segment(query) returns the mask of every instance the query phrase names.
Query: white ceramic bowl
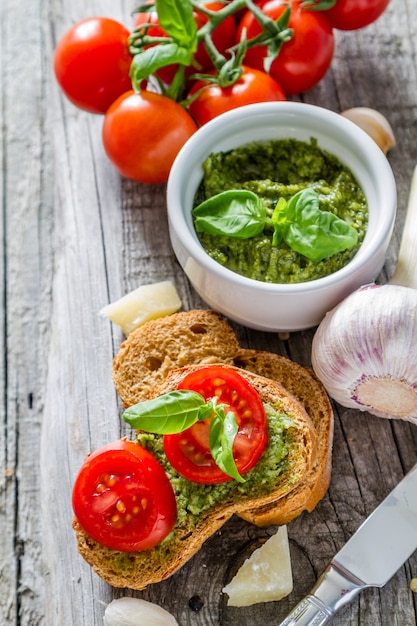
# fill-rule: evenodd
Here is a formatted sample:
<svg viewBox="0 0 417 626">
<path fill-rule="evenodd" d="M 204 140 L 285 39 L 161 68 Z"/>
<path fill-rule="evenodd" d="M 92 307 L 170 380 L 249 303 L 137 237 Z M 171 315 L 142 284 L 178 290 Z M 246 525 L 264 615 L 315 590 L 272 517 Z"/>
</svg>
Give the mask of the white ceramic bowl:
<svg viewBox="0 0 417 626">
<path fill-rule="evenodd" d="M 350 121 L 336 113 L 317 106 L 294 102 L 275 102 L 249 105 L 225 113 L 199 129 L 187 142 L 178 155 L 171 170 L 167 187 L 167 200 L 169 231 L 172 246 L 178 260 L 196 291 L 210 307 L 222 313 L 230 319 L 251 328 L 268 331 L 296 331 L 317 326 L 326 312 L 360 286 L 374 281 L 382 269 L 394 224 L 396 212 L 396 185 L 390 165 L 381 150 L 367 134 Z M 195 233 L 191 213 L 193 199 L 203 175 L 202 164 L 211 152 L 226 151 L 252 141 L 288 138 L 308 141 L 315 136 L 320 147 L 336 156 L 351 169 L 364 191 L 368 201 L 369 215 L 368 231 L 360 249 L 351 261 L 340 270 L 324 278 L 299 284 L 271 284 L 243 277 L 217 263 L 203 249 Z"/>
</svg>

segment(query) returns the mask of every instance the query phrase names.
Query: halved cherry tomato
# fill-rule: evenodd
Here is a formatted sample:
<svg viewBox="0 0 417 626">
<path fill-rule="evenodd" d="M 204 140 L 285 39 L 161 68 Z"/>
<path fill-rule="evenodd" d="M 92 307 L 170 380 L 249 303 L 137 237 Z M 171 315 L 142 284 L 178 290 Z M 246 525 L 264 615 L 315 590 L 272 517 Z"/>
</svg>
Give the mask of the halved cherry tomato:
<svg viewBox="0 0 417 626">
<path fill-rule="evenodd" d="M 289 3 L 282 0 L 269 0 L 259 5 L 263 13 L 274 20 L 278 19 L 290 3 L 291 9 L 289 28 L 293 29 L 293 34 L 291 39 L 283 44 L 276 59 L 271 63 L 270 74 L 281 86 L 287 95 L 292 95 L 303 92 L 313 87 L 323 78 L 331 63 L 334 52 L 334 36 L 332 26 L 325 16 L 325 12 L 317 12 L 310 10 L 302 9 L 299 2 L 293 0 Z M 248 47 L 244 60 L 245 64 L 260 70 L 264 70 L 264 60 L 267 55 L 267 46 Z M 251 11 L 247 11 L 240 22 L 238 30 L 238 38 L 242 37 L 242 31 L 246 28 L 246 35 L 248 40 L 257 36 L 262 30 L 260 25 Z"/>
<path fill-rule="evenodd" d="M 54 70 L 56 78 L 61 88 L 70 101 L 75 105 L 80 108 L 93 113 L 104 113 L 115 100 L 122 94 L 132 88 L 132 84 L 129 74 L 132 58 L 129 52 L 128 45 L 129 31 L 120 23 L 112 19 L 104 17 L 94 17 L 82 20 L 73 25 L 64 35 L 59 42 L 54 53 Z"/>
<path fill-rule="evenodd" d="M 341 30 L 356 30 L 367 26 L 375 21 L 381 16 L 389 4 L 389 0 L 337 0 L 335 6 L 324 12 L 327 18 L 334 28 Z"/>
<path fill-rule="evenodd" d="M 160 94 L 142 90 L 139 94 L 132 90 L 123 95 L 114 102 L 105 114 L 102 132 L 103 144 L 107 156 L 122 176 L 139 182 L 153 184 L 166 182 L 174 159 L 186 140 L 197 130 L 197 126 L 189 113 L 181 106 L 171 99 Z"/>
<path fill-rule="evenodd" d="M 195 82 L 188 95 L 191 96 L 201 89 L 200 95 L 188 106 L 190 112 L 201 126 L 226 111 L 245 105 L 259 102 L 287 100 L 284 92 L 278 83 L 270 76 L 262 71 L 247 67 L 243 67 L 243 74 L 234 84 L 228 87 L 222 87 L 202 81 Z"/>
<path fill-rule="evenodd" d="M 234 411 L 238 425 L 238 432 L 233 443 L 233 455 L 238 472 L 243 475 L 255 466 L 267 445 L 268 437 L 268 426 L 263 404 L 257 391 L 235 369 L 215 365 L 202 367 L 186 375 L 177 388 L 199 392 L 207 400 L 217 396 L 218 401 L 226 405 L 226 410 Z M 208 484 L 217 484 L 232 480 L 216 464 L 211 455 L 209 441 L 210 419 L 195 424 L 190 428 L 179 434 L 164 436 L 164 450 L 168 460 L 178 473 L 193 482 Z"/>
<path fill-rule="evenodd" d="M 135 551 L 148 550 L 162 541 L 171 531 L 175 524 L 177 515 L 175 495 L 163 468 L 152 454 L 144 448 L 134 442 L 121 440 L 105 446 L 94 452 L 87 458 L 74 483 L 72 499 L 74 513 L 80 525 L 89 536 L 106 547 L 121 551 Z"/>
<path fill-rule="evenodd" d="M 236 25 L 233 16 L 227 16 L 214 30 L 211 36 L 214 44 L 219 53 L 224 55 L 229 47 L 233 46 L 235 42 L 236 30 Z M 159 25 L 158 15 L 156 11 L 138 13 L 135 17 L 134 26 L 136 28 L 143 24 L 150 23 L 153 25 L 147 31 L 148 35 L 154 37 L 166 37 L 166 33 Z M 208 54 L 204 43 L 200 41 L 197 51 L 194 56 L 196 66 L 191 66 L 186 69 L 186 76 L 196 72 L 205 72 L 213 69 L 213 64 Z M 169 65 L 158 70 L 157 73 L 162 80 L 168 84 L 172 81 L 178 66 L 174 65 Z M 200 29 L 208 20 L 208 16 L 194 8 L 193 13 L 197 28 Z M 221 10 L 224 6 L 222 2 L 205 2 L 201 5 L 205 8 L 215 12 Z"/>
</svg>

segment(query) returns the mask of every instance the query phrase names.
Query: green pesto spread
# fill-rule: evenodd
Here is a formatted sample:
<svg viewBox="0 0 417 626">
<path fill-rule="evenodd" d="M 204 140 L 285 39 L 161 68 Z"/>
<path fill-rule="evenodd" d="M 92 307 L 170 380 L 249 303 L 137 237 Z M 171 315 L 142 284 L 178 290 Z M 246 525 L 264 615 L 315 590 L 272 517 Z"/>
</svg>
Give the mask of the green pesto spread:
<svg viewBox="0 0 417 626">
<path fill-rule="evenodd" d="M 137 433 L 137 439 L 138 443 L 149 450 L 162 464 L 169 478 L 175 493 L 177 505 L 177 520 L 176 527 L 185 524 L 190 528 L 194 527 L 201 513 L 220 502 L 231 503 L 240 500 L 242 496 L 255 497 L 270 493 L 279 482 L 280 476 L 288 475 L 289 469 L 287 458 L 292 440 L 292 417 L 279 407 L 273 407 L 269 404 L 264 404 L 268 422 L 268 444 L 256 466 L 244 475 L 245 483 L 239 483 L 233 480 L 220 484 L 208 485 L 191 482 L 179 475 L 168 462 L 163 451 L 163 440 L 161 436 L 147 433 Z M 173 533 L 153 550 L 168 554 L 167 545 L 175 532 L 175 527 Z M 296 475 L 289 477 L 290 482 L 298 479 Z"/>
<path fill-rule="evenodd" d="M 309 143 L 293 139 L 274 140 L 267 142 L 254 142 L 229 151 L 210 154 L 203 166 L 204 176 L 195 198 L 194 206 L 223 191 L 234 189 L 244 189 L 256 193 L 266 205 L 267 214 L 271 215 L 280 197 L 287 200 L 303 189 L 310 187 L 318 194 L 321 210 L 331 212 L 355 228 L 358 234 L 357 243 L 353 247 L 316 262 L 293 250 L 283 240 L 277 245 L 272 245 L 273 232 L 267 224 L 262 233 L 250 239 L 238 239 L 225 235 L 197 233 L 202 246 L 213 259 L 235 272 L 253 279 L 270 283 L 298 283 L 318 279 L 339 270 L 353 258 L 365 237 L 368 219 L 368 208 L 364 193 L 350 170 L 333 155 L 321 149 L 313 137 Z"/>
</svg>

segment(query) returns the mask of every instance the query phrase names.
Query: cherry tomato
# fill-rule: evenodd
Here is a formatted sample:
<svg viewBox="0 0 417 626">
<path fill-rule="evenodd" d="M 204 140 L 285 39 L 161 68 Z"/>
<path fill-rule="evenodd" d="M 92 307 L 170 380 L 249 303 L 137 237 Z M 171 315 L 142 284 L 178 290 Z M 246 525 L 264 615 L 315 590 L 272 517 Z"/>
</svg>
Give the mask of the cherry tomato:
<svg viewBox="0 0 417 626">
<path fill-rule="evenodd" d="M 70 101 L 75 105 L 80 108 L 93 113 L 104 113 L 112 103 L 122 94 L 132 88 L 129 72 L 132 58 L 128 49 L 129 31 L 121 24 L 114 20 L 103 17 L 86 18 L 75 24 L 66 32 L 57 45 L 54 55 L 54 70 L 56 78 L 61 88 Z"/>
<path fill-rule="evenodd" d="M 236 25 L 233 16 L 229 16 L 220 23 L 214 30 L 212 34 L 212 40 L 219 53 L 224 55 L 229 47 L 233 46 L 235 42 L 236 32 Z M 165 32 L 159 25 L 158 15 L 156 11 L 152 11 L 149 13 L 138 13 L 135 18 L 134 24 L 135 28 L 149 22 L 154 26 L 148 29 L 147 34 L 154 37 L 162 37 L 167 36 Z M 197 65 L 186 68 L 186 76 L 196 72 L 205 72 L 213 69 L 213 64 L 206 50 L 204 43 L 200 41 L 196 52 L 194 58 Z M 178 67 L 177 65 L 170 65 L 158 70 L 158 74 L 161 79 L 168 84 L 172 81 L 174 75 Z M 193 13 L 198 30 L 208 21 L 208 17 L 203 13 L 195 9 Z M 205 2 L 202 6 L 212 11 L 219 11 L 224 5 L 220 2 Z"/>
<path fill-rule="evenodd" d="M 174 159 L 185 142 L 196 131 L 197 126 L 189 113 L 177 103 L 161 94 L 145 91 L 138 93 L 131 90 L 116 100 L 105 114 L 102 132 L 103 143 L 107 156 L 123 177 L 144 183 L 161 183 L 167 180 Z"/>
<path fill-rule="evenodd" d="M 270 74 L 281 86 L 287 95 L 291 95 L 303 92 L 313 87 L 323 78 L 331 63 L 334 51 L 334 36 L 332 27 L 323 12 L 317 12 L 301 9 L 299 3 L 292 1 L 291 6 L 291 13 L 288 27 L 294 30 L 291 40 L 283 44 L 278 56 L 273 62 L 270 69 Z M 247 11 L 239 24 L 238 33 L 239 39 L 244 28 L 247 32 L 247 40 L 251 39 L 261 32 L 261 27 L 251 11 Z M 244 60 L 247 65 L 263 70 L 263 63 L 267 53 L 267 46 L 255 46 L 248 49 Z M 263 13 L 274 20 L 278 19 L 284 11 L 288 3 L 278 0 L 270 0 L 260 5 Z"/>
<path fill-rule="evenodd" d="M 190 90 L 189 97 L 202 89 L 199 95 L 188 107 L 191 113 L 201 126 L 226 111 L 248 104 L 266 101 L 278 101 L 287 100 L 283 90 L 273 78 L 262 71 L 244 66 L 242 76 L 230 87 L 222 87 L 202 81 L 197 81 Z"/>
<path fill-rule="evenodd" d="M 337 0 L 335 6 L 325 12 L 327 18 L 334 28 L 341 30 L 354 30 L 362 28 L 372 23 L 381 16 L 389 4 L 389 0 Z"/>
<path fill-rule="evenodd" d="M 267 444 L 267 420 L 262 402 L 256 390 L 235 370 L 221 366 L 205 366 L 187 374 L 177 388 L 199 392 L 207 400 L 216 396 L 227 408 L 235 413 L 238 426 L 238 432 L 233 443 L 233 456 L 238 470 L 241 475 L 250 470 L 258 461 Z M 210 419 L 196 423 L 188 429 L 179 434 L 164 436 L 164 450 L 169 462 L 181 475 L 193 482 L 208 484 L 217 484 L 232 480 L 215 463 L 210 452 L 209 437 Z"/>
<path fill-rule="evenodd" d="M 109 548 L 122 551 L 135 551 L 148 550 L 162 541 L 171 531 L 175 524 L 177 512 L 174 491 L 161 465 L 149 451 L 134 442 L 121 440 L 102 447 L 88 456 L 74 483 L 72 499 L 74 513 L 79 523 L 86 533 L 96 541 Z"/>
</svg>

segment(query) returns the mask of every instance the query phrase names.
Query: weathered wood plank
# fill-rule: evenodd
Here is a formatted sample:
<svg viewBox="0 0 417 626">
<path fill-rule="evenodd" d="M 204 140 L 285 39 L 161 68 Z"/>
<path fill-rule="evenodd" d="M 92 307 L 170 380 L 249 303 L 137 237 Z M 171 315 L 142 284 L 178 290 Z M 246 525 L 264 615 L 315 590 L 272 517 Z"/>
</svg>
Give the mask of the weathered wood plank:
<svg viewBox="0 0 417 626">
<path fill-rule="evenodd" d="M 4 313 L 2 338 L 4 366 L 2 381 L 4 385 L 2 432 L 5 437 L 2 453 L 5 457 L 3 476 L 5 501 L 2 505 L 1 587 L 0 623 L 39 624 L 43 618 L 43 577 L 41 569 L 41 534 L 39 510 L 39 446 L 46 359 L 44 349 L 47 343 L 49 315 L 48 293 L 51 270 L 50 240 L 51 236 L 51 194 L 50 189 L 52 157 L 45 127 L 46 118 L 45 103 L 46 76 L 43 71 L 46 62 L 42 23 L 46 16 L 41 2 L 33 2 L 28 7 L 7 1 L 1 5 L 2 57 L 2 108 L 3 236 L 2 241 Z M 22 41 L 22 14 L 31 26 Z"/>
</svg>

